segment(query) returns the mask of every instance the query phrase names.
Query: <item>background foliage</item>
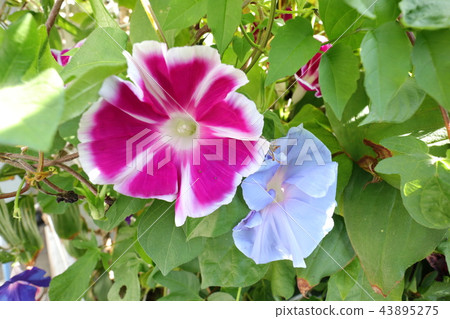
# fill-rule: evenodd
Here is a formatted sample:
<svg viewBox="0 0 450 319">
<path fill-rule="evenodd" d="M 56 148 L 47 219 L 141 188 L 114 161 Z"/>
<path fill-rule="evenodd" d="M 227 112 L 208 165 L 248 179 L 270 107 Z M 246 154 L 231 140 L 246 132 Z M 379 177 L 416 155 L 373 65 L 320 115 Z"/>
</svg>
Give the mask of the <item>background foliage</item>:
<svg viewBox="0 0 450 319">
<path fill-rule="evenodd" d="M 38 204 L 40 212 L 50 215 L 56 230 L 76 262 L 50 283 L 49 296 L 51 300 L 274 300 L 308 298 L 312 300 L 446 300 L 450 298 L 447 266 L 450 250 L 447 231 L 450 224 L 450 165 L 448 112 L 450 108 L 450 11 L 448 1 L 392 0 L 286 0 L 282 1 L 202 0 L 151 0 L 152 14 L 143 0 L 84 0 L 66 1 L 51 29 L 47 30 L 54 0 L 7 0 L 0 7 L 0 161 L 7 163 L 0 171 L 0 179 L 32 177 L 35 190 L 7 204 L 0 200 L 0 235 L 8 241 L 9 247 L 0 249 L 0 262 L 15 260 L 31 266 L 44 245 L 36 226 L 34 204 Z M 239 90 L 254 101 L 265 119 L 263 135 L 269 140 L 284 136 L 289 128 L 302 124 L 326 144 L 339 164 L 335 227 L 307 259 L 305 269 L 294 269 L 290 260 L 257 265 L 234 246 L 230 231 L 249 211 L 239 192 L 232 203 L 203 218 L 190 220 L 181 228 L 175 227 L 173 205 L 162 201 L 131 198 L 115 193 L 110 186 L 100 187 L 90 184 L 76 160 L 77 132 L 80 115 L 96 101 L 103 80 L 111 75 L 126 76 L 126 63 L 122 51 L 143 40 L 166 41 L 170 47 L 199 44 L 215 46 L 220 53 L 223 62 L 245 70 L 250 82 Z M 334 46 L 323 55 L 319 69 L 322 99 L 300 89 L 293 75 L 318 52 L 320 45 L 313 34 L 325 35 Z M 71 61 L 63 68 L 53 58 L 49 49 L 70 48 L 81 39 L 87 39 L 83 45 L 70 51 Z M 133 214 L 130 226 L 123 220 Z"/>
</svg>

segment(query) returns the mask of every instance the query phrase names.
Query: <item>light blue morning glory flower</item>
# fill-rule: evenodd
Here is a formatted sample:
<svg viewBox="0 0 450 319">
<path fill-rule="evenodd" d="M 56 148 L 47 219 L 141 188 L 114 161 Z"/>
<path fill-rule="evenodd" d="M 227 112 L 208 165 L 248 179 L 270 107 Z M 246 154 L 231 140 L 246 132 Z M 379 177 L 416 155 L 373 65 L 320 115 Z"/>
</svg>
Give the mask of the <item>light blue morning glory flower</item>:
<svg viewBox="0 0 450 319">
<path fill-rule="evenodd" d="M 317 246 L 334 225 L 332 217 L 336 205 L 337 163 L 331 161 L 331 153 L 323 143 L 301 125 L 290 129 L 286 137 L 278 139 L 272 143 L 272 150 L 259 170 L 245 179 L 242 184 L 244 198 L 251 211 L 233 230 L 234 241 L 239 250 L 258 264 L 285 259 L 292 260 L 294 267 L 306 267 L 304 260 Z"/>
</svg>

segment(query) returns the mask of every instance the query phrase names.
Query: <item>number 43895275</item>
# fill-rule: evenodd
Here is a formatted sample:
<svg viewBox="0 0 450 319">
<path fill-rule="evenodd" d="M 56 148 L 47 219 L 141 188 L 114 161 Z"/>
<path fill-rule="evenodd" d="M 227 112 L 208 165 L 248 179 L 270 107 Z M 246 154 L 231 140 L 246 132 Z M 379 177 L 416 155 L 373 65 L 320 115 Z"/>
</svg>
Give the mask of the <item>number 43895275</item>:
<svg viewBox="0 0 450 319">
<path fill-rule="evenodd" d="M 404 305 L 406 306 L 383 306 L 379 309 L 379 313 L 389 316 L 390 315 L 412 315 L 410 316 L 416 315 L 420 316 L 423 315 L 425 316 L 430 315 L 434 316 L 438 315 L 438 306 L 428 306 L 408 305 L 410 306 Z"/>
</svg>

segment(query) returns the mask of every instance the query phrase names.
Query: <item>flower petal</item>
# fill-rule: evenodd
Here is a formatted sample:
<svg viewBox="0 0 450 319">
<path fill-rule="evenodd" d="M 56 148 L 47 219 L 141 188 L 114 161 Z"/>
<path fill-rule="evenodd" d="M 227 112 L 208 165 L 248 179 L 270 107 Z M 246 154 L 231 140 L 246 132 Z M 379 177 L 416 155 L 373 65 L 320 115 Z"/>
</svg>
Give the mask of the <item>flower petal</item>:
<svg viewBox="0 0 450 319">
<path fill-rule="evenodd" d="M 266 161 L 262 167 L 255 173 L 248 177 L 243 181 L 241 186 L 243 191 L 243 196 L 245 201 L 250 209 L 255 210 L 261 210 L 273 201 L 272 197 L 266 190 L 267 184 L 272 178 L 275 173 L 279 167 L 278 162 L 274 161 Z"/>
<path fill-rule="evenodd" d="M 149 100 L 153 103 L 157 103 L 161 108 L 165 114 L 180 109 L 173 97 L 173 90 L 166 61 L 167 48 L 165 44 L 154 41 L 146 41 L 133 44 L 133 56 L 126 51 L 123 52 L 127 60 L 128 68 L 128 75 L 135 84 L 140 87 L 144 95 L 144 100 Z"/>
<path fill-rule="evenodd" d="M 230 92 L 224 100 L 213 106 L 213 111 L 198 113 L 196 120 L 201 124 L 206 125 L 213 131 L 215 136 L 228 137 L 242 139 L 256 139 L 261 136 L 264 123 L 263 116 L 258 112 L 255 103 L 240 93 Z"/>
<path fill-rule="evenodd" d="M 213 69 L 221 64 L 218 52 L 213 48 L 205 46 L 192 46 L 188 47 L 179 47 L 171 49 L 167 53 L 166 60 L 169 71 L 170 79 L 173 90 L 172 95 L 182 107 L 188 112 L 193 107 L 195 107 L 195 93 L 199 88 L 207 76 Z"/>
<path fill-rule="evenodd" d="M 280 153 L 287 154 L 287 163 L 282 163 L 291 166 L 300 166 L 304 167 L 308 166 L 321 166 L 331 162 L 331 153 L 325 145 L 316 137 L 310 132 L 305 129 L 301 126 L 291 128 L 286 137 L 277 139 L 273 144 L 280 147 L 274 152 L 278 156 Z"/>
<path fill-rule="evenodd" d="M 261 220 L 258 226 L 247 227 L 241 222 L 238 226 L 233 229 L 233 236 L 236 246 L 247 256 L 259 264 L 284 259 L 292 260 L 294 267 L 305 267 L 304 259 L 313 251 L 333 225 L 331 217 L 324 212 L 302 202 L 294 200 L 288 200 L 282 204 L 276 203 L 272 203 L 260 212 Z M 245 224 L 255 224 L 251 220 L 247 220 Z"/>
<path fill-rule="evenodd" d="M 23 282 L 19 281 L 20 282 L 14 282 L 12 283 L 8 282 L 4 284 L 4 285 L 0 287 L 0 301 L 35 301 L 36 295 L 37 287 L 27 284 Z"/>
<path fill-rule="evenodd" d="M 81 142 L 78 146 L 80 157 L 80 161 L 83 168 L 93 182 L 99 184 L 110 184 L 120 182 L 126 176 L 130 174 L 130 168 L 128 164 L 135 159 L 137 152 L 136 146 L 141 140 L 146 139 L 148 140 L 152 133 L 156 134 L 155 138 L 160 136 L 160 134 L 151 130 L 149 124 L 141 121 L 129 115 L 106 101 L 102 100 L 92 106 L 88 111 L 84 113 L 80 121 L 80 126 L 78 132 L 78 136 Z M 141 152 L 146 150 L 143 147 Z"/>
<path fill-rule="evenodd" d="M 50 277 L 45 277 L 46 271 L 36 267 L 34 267 L 26 270 L 16 275 L 12 278 L 11 277 L 10 282 L 23 281 L 30 283 L 37 286 L 44 287 L 48 287 L 50 283 L 51 279 Z"/>
<path fill-rule="evenodd" d="M 316 91 L 315 96 L 320 97 L 322 96 L 319 83 L 319 67 L 322 55 L 324 53 L 333 45 L 327 44 L 320 47 L 320 51 L 314 55 L 315 56 L 295 74 L 295 77 L 300 86 L 302 86 L 305 90 L 310 91 Z M 326 37 L 322 42 L 327 41 Z"/>
<path fill-rule="evenodd" d="M 135 197 L 144 198 L 157 198 L 169 201 L 173 201 L 176 197 L 178 191 L 177 176 L 177 169 L 175 165 L 172 161 L 172 152 L 169 146 L 162 141 L 158 144 L 157 141 L 137 156 L 131 165 L 132 169 L 127 171 L 127 176 L 120 182 L 113 186 L 115 190 L 123 194 Z"/>
<path fill-rule="evenodd" d="M 254 153 L 256 149 L 254 146 L 259 141 L 243 141 L 231 139 L 216 139 L 214 140 L 209 140 L 207 144 L 198 145 L 192 155 L 190 154 L 185 156 L 179 175 L 181 179 L 179 196 L 175 207 L 176 219 L 176 225 L 179 226 L 183 224 L 187 216 L 194 217 L 200 217 L 205 216 L 211 213 L 221 206 L 230 203 L 243 176 L 246 176 L 256 171 L 262 163 L 264 157 Z M 194 156 L 191 161 L 190 156 Z"/>
<path fill-rule="evenodd" d="M 290 184 L 294 185 L 298 185 L 304 192 L 310 196 L 315 197 L 322 197 L 326 195 L 330 188 L 335 182 L 337 174 L 337 163 L 332 162 L 322 166 L 295 166 L 290 170 L 286 179 L 284 182 Z"/>
<path fill-rule="evenodd" d="M 125 81 L 113 75 L 105 80 L 99 93 L 104 99 L 124 112 L 147 123 L 157 123 L 168 118 L 168 117 L 163 108 L 154 100 L 144 97 L 143 91 L 138 87 L 127 81 Z"/>
</svg>

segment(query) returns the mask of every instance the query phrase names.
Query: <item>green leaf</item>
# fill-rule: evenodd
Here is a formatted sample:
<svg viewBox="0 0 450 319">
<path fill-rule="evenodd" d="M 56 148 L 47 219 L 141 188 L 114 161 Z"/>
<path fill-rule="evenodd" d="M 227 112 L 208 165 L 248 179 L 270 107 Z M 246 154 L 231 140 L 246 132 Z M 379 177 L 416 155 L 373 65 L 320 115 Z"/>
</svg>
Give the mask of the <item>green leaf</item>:
<svg viewBox="0 0 450 319">
<path fill-rule="evenodd" d="M 355 253 L 350 243 L 342 217 L 334 215 L 334 219 L 335 225 L 329 234 L 327 234 L 320 244 L 305 260 L 306 268 L 296 268 L 297 280 L 299 286 L 305 289 L 302 293 L 305 293 L 320 283 L 321 279 L 331 275 L 346 267 L 354 257 Z"/>
<path fill-rule="evenodd" d="M 94 220 L 95 224 L 104 230 L 109 231 L 116 227 L 125 220 L 125 218 L 143 209 L 148 200 L 144 199 L 130 197 L 123 195 L 119 195 L 112 206 L 108 210 L 106 213 L 106 220 Z"/>
<path fill-rule="evenodd" d="M 338 272 L 331 276 L 328 282 L 326 301 L 401 301 L 404 286 L 404 282 L 402 281 L 398 284 L 386 298 L 381 295 L 374 292 L 364 273 L 364 271 L 357 257 L 343 270 Z"/>
<path fill-rule="evenodd" d="M 4 264 L 15 261 L 15 256 L 6 251 L 2 250 L 0 250 L 0 263 L 4 263 Z"/>
<path fill-rule="evenodd" d="M 296 127 L 301 124 L 303 124 L 303 127 L 308 130 L 312 133 L 324 143 L 330 151 L 332 153 L 338 152 L 342 149 L 332 132 L 330 127 L 330 123 L 324 113 L 318 108 L 310 104 L 305 104 L 295 116 L 289 123 L 288 126 L 289 128 Z"/>
<path fill-rule="evenodd" d="M 65 108 L 60 122 L 65 122 L 79 115 L 94 102 L 98 99 L 98 92 L 105 78 L 111 75 L 116 74 L 126 69 L 126 60 L 122 53 L 126 45 L 127 39 L 127 35 L 122 30 L 109 28 L 97 29 L 87 38 L 85 43 L 74 55 L 68 65 L 66 65 L 61 73 L 62 77 L 66 83 L 71 81 L 66 89 Z"/>
<path fill-rule="evenodd" d="M 338 163 L 338 171 L 337 184 L 336 197 L 338 200 L 341 196 L 345 188 L 349 181 L 352 174 L 353 164 L 352 160 L 350 159 L 348 155 L 344 153 L 333 157 L 333 161 Z M 340 206 L 338 204 L 338 210 L 340 210 Z"/>
<path fill-rule="evenodd" d="M 426 31 L 418 32 L 416 43 L 413 49 L 412 58 L 415 69 L 415 73 L 417 84 L 444 107 L 450 112 L 450 92 L 448 88 L 450 85 L 450 62 L 448 58 L 450 51 L 450 30 L 443 30 L 439 31 Z"/>
<path fill-rule="evenodd" d="M 64 214 L 68 209 L 70 205 L 76 205 L 75 203 L 71 204 L 62 201 L 58 203 L 57 201 L 57 197 L 49 195 L 39 192 L 37 195 L 37 200 L 44 213 L 53 214 Z M 54 175 L 48 178 L 50 182 L 67 191 L 73 190 L 75 180 L 72 176 L 66 175 L 67 173 L 60 174 Z M 54 190 L 49 187 L 45 184 L 40 186 L 45 190 L 49 192 L 54 192 Z"/>
<path fill-rule="evenodd" d="M 376 16 L 376 25 L 378 26 L 389 21 L 396 21 L 400 14 L 400 9 L 398 4 L 400 0 L 379 0 L 375 2 L 374 8 L 374 12 Z"/>
<path fill-rule="evenodd" d="M 364 67 L 366 71 L 365 86 L 367 93 L 371 100 L 371 111 L 375 112 L 378 117 L 389 120 L 384 114 L 389 107 L 389 103 L 393 99 L 408 77 L 408 73 L 411 67 L 410 58 L 411 46 L 404 32 L 396 22 L 388 22 L 374 30 L 367 33 L 361 45 L 361 56 Z M 369 123 L 370 116 L 365 120 Z M 395 110 L 391 112 L 399 112 Z"/>
<path fill-rule="evenodd" d="M 205 249 L 199 257 L 199 261 L 202 277 L 202 289 L 211 286 L 234 287 L 244 287 L 252 285 L 263 277 L 269 268 L 269 264 L 258 265 L 252 260 L 241 253 L 241 252 L 235 247 L 231 232 L 219 237 L 208 239 L 206 242 Z"/>
<path fill-rule="evenodd" d="M 165 30 L 178 29 L 182 29 L 190 26 L 195 24 L 206 14 L 207 0 L 170 0 L 168 8 L 168 14 L 164 24 L 162 28 Z"/>
<path fill-rule="evenodd" d="M 268 74 L 265 83 L 266 87 L 283 76 L 290 76 L 294 74 L 314 56 L 320 49 L 320 42 L 313 38 L 313 31 L 310 22 L 305 19 L 297 16 L 295 19 L 288 20 L 284 26 L 280 28 L 271 43 L 271 49 L 269 53 L 269 61 L 270 65 Z"/>
<path fill-rule="evenodd" d="M 405 137 L 398 137 L 396 144 L 404 144 L 401 149 L 405 153 L 382 160 L 375 168 L 378 173 L 387 175 L 394 174 L 400 175 L 401 184 L 400 187 L 403 202 L 410 215 L 419 223 L 427 227 L 439 229 L 445 229 L 450 227 L 450 212 L 448 208 L 450 204 L 449 200 L 450 196 L 450 158 L 439 158 L 427 154 L 426 144 L 422 142 L 420 146 L 415 151 L 412 147 L 417 147 L 418 140 L 414 141 L 409 147 L 404 145 L 409 145 L 411 138 Z M 392 145 L 392 140 L 386 145 Z"/>
<path fill-rule="evenodd" d="M 450 2 L 441 0 L 429 0 L 425 1 L 421 0 L 402 0 L 399 5 L 402 13 L 402 21 L 407 26 L 419 29 L 438 29 L 450 27 Z"/>
<path fill-rule="evenodd" d="M 271 110 L 267 110 L 267 111 L 263 113 L 264 117 L 264 121 L 265 123 L 263 131 L 263 136 L 267 139 L 273 139 L 285 136 L 287 134 L 287 130 L 283 124 L 282 123 L 280 118 L 276 113 Z"/>
<path fill-rule="evenodd" d="M 32 80 L 23 84 L 11 87 L 0 89 L 0 110 L 3 115 L 0 119 L 0 143 L 4 143 L 10 145 L 26 145 L 36 150 L 48 151 L 51 148 L 63 108 L 64 98 L 63 83 L 57 72 L 53 69 L 47 69 Z"/>
<path fill-rule="evenodd" d="M 371 106 L 369 115 L 360 123 L 363 125 L 370 123 L 380 122 L 401 123 L 411 118 L 423 102 L 426 96 L 425 92 L 420 89 L 416 83 L 415 78 L 407 78 L 405 81 L 387 104 L 382 104 L 377 107 Z"/>
<path fill-rule="evenodd" d="M 294 294 L 296 282 L 295 281 L 295 271 L 293 267 L 292 262 L 287 260 L 280 260 L 269 263 L 269 269 L 265 277 L 270 280 L 272 293 L 275 296 L 279 296 L 288 299 Z"/>
<path fill-rule="evenodd" d="M 322 93 L 324 99 L 330 106 L 338 118 L 341 119 L 345 106 L 357 88 L 357 82 L 360 76 L 359 67 L 359 59 L 353 54 L 353 50 L 347 45 L 336 44 L 325 53 L 322 56 L 319 69 L 319 80 Z"/>
<path fill-rule="evenodd" d="M 182 271 L 172 271 L 164 277 L 159 271 L 154 277 L 154 280 L 158 283 L 165 287 L 169 289 L 170 293 L 169 295 L 159 299 L 159 301 L 166 300 L 178 300 L 176 297 L 178 296 L 182 296 L 185 298 L 179 300 L 202 300 L 199 295 L 200 288 L 200 284 L 199 280 L 193 273 L 181 270 Z"/>
<path fill-rule="evenodd" d="M 50 49 L 49 40 L 47 35 L 47 31 L 45 25 L 41 25 L 38 29 L 38 36 L 40 41 L 39 48 L 39 56 L 38 60 L 34 60 L 36 65 L 35 68 L 36 73 L 41 72 L 49 68 L 54 68 L 59 72 L 62 68 L 56 61 L 52 55 Z M 34 77 L 37 74 L 33 74 Z"/>
<path fill-rule="evenodd" d="M 360 14 L 370 18 L 374 19 L 376 16 L 374 12 L 375 6 L 376 1 L 372 0 L 344 0 L 345 3 L 350 6 L 356 9 Z"/>
<path fill-rule="evenodd" d="M 421 301 L 425 300 L 430 301 L 447 301 L 447 303 L 450 298 L 450 277 L 446 276 L 445 276 L 442 281 L 443 282 L 435 281 L 432 284 L 426 291 L 419 300 Z"/>
<path fill-rule="evenodd" d="M 119 27 L 117 23 L 111 16 L 105 7 L 103 3 L 103 1 L 93 0 L 89 0 L 90 3 L 92 8 L 96 23 L 97 23 L 100 28 L 115 28 L 119 29 Z"/>
<path fill-rule="evenodd" d="M 349 184 L 344 192 L 344 218 L 350 240 L 360 260 L 368 279 L 375 291 L 387 296 L 403 278 L 406 269 L 413 264 L 429 255 L 443 238 L 445 231 L 432 229 L 424 227 L 412 219 L 404 207 L 399 193 L 396 189 L 384 182 L 373 184 L 367 184 L 373 179 L 371 175 L 357 168 L 354 172 Z"/>
<path fill-rule="evenodd" d="M 123 52 L 126 46 L 127 36 L 125 32 L 119 29 L 111 28 L 100 28 L 93 31 L 86 40 L 86 41 L 75 54 L 60 74 L 66 82 L 73 78 L 82 77 L 88 71 L 101 66 L 115 68 L 126 64 L 126 60 L 123 54 Z"/>
<path fill-rule="evenodd" d="M 70 120 L 65 122 L 59 126 L 58 131 L 58 132 L 62 139 L 71 144 L 75 146 L 77 146 L 80 142 L 77 137 L 77 133 L 79 128 L 79 124 L 81 117 L 81 115 Z"/>
<path fill-rule="evenodd" d="M 353 8 L 347 5 L 344 1 L 328 0 L 319 0 L 319 10 L 320 16 L 323 22 L 327 37 L 331 40 L 335 40 L 339 39 L 339 43 L 347 43 L 348 41 L 353 42 L 355 37 L 357 34 L 348 37 L 349 34 L 357 29 L 361 25 L 362 19 L 360 19 L 360 14 Z M 357 44 L 351 43 L 352 47 L 360 46 Z"/>
<path fill-rule="evenodd" d="M 230 204 L 222 206 L 210 215 L 200 218 L 188 218 L 186 222 L 186 233 L 188 240 L 197 237 L 216 237 L 224 234 L 228 232 L 244 218 L 247 216 L 250 211 L 246 205 L 242 197 L 240 189 L 239 192 L 234 198 Z"/>
<path fill-rule="evenodd" d="M 368 104 L 368 99 L 363 86 L 363 78 L 361 78 L 358 84 L 358 89 L 348 103 L 344 111 L 341 122 L 337 119 L 331 108 L 327 105 L 326 113 L 336 137 L 345 152 L 349 154 L 353 160 L 357 161 L 365 155 L 376 156 L 372 149 L 363 143 L 364 138 L 378 144 L 385 138 L 393 136 L 410 135 L 420 138 L 429 138 L 429 136 L 436 134 L 435 132 L 442 129 L 442 117 L 437 103 L 429 97 L 426 97 L 418 111 L 408 120 L 402 123 L 395 124 L 387 123 L 373 123 L 369 125 L 359 126 L 367 115 L 366 108 Z"/>
<path fill-rule="evenodd" d="M 187 241 L 186 236 L 182 228 L 175 226 L 174 217 L 174 204 L 161 201 L 155 201 L 144 214 L 138 225 L 138 239 L 146 253 L 150 256 L 161 271 L 163 275 L 167 274 L 174 268 L 193 259 L 200 254 L 204 246 L 204 238 L 197 238 Z"/>
<path fill-rule="evenodd" d="M 39 44 L 39 40 L 36 23 L 31 14 L 25 14 L 22 18 L 11 24 L 4 33 L 0 49 L 0 87 L 4 86 L 8 86 L 20 83 L 21 79 L 32 65 L 35 60 L 38 56 Z"/>
<path fill-rule="evenodd" d="M 241 21 L 242 9 L 242 0 L 208 0 L 207 10 L 208 24 L 211 29 L 219 51 L 222 54 L 229 44 L 237 28 Z"/>
<path fill-rule="evenodd" d="M 90 249 L 84 255 L 73 264 L 63 273 L 53 278 L 50 283 L 49 292 L 49 298 L 53 301 L 75 301 L 81 299 L 84 295 L 89 287 L 90 279 L 96 265 L 100 258 L 100 253 L 98 250 Z"/>
<path fill-rule="evenodd" d="M 427 145 L 422 141 L 412 136 L 403 136 L 401 137 L 395 136 L 389 137 L 382 140 L 381 144 L 387 148 L 395 154 L 400 154 L 405 155 L 403 154 L 422 153 L 427 153 L 428 149 Z"/>
<path fill-rule="evenodd" d="M 222 292 L 216 292 L 207 297 L 208 301 L 235 301 L 235 299 L 233 296 L 228 293 Z"/>
<path fill-rule="evenodd" d="M 362 15 L 372 19 L 376 19 L 378 25 L 388 21 L 394 21 L 398 16 L 400 12 L 398 5 L 399 0 L 376 0 L 378 1 L 370 0 L 344 0 L 345 3 L 354 8 Z"/>
<path fill-rule="evenodd" d="M 80 233 L 82 225 L 79 206 L 76 204 L 68 204 L 66 211 L 62 214 L 55 214 L 51 216 L 55 230 L 60 238 L 67 239 L 72 239 Z"/>
<path fill-rule="evenodd" d="M 236 92 L 242 93 L 245 95 L 256 104 L 258 111 L 262 112 L 264 105 L 265 101 L 264 82 L 266 73 L 257 65 L 256 65 L 247 73 L 247 77 L 249 81 L 247 84 L 239 88 Z"/>
<path fill-rule="evenodd" d="M 137 2 L 140 2 L 140 0 L 118 0 L 118 2 L 119 6 L 123 6 L 127 8 L 131 9 L 135 8 Z"/>
<path fill-rule="evenodd" d="M 120 261 L 114 265 L 112 269 L 114 273 L 114 283 L 111 287 L 108 293 L 107 297 L 109 301 L 140 301 L 141 297 L 141 289 L 139 279 L 139 273 L 140 269 L 141 261 L 134 256 L 136 255 L 124 255 Z"/>
<path fill-rule="evenodd" d="M 250 51 L 251 47 L 250 43 L 245 39 L 237 36 L 234 36 L 232 41 L 232 45 L 233 49 L 237 56 L 239 60 L 243 62 L 246 57 L 247 53 Z M 251 34 L 248 35 L 251 36 Z"/>
<path fill-rule="evenodd" d="M 145 40 L 154 40 L 158 41 L 159 40 L 158 36 L 151 23 L 144 9 L 140 0 L 136 1 L 136 5 L 130 16 L 130 39 L 132 44 L 141 42 Z"/>
</svg>

